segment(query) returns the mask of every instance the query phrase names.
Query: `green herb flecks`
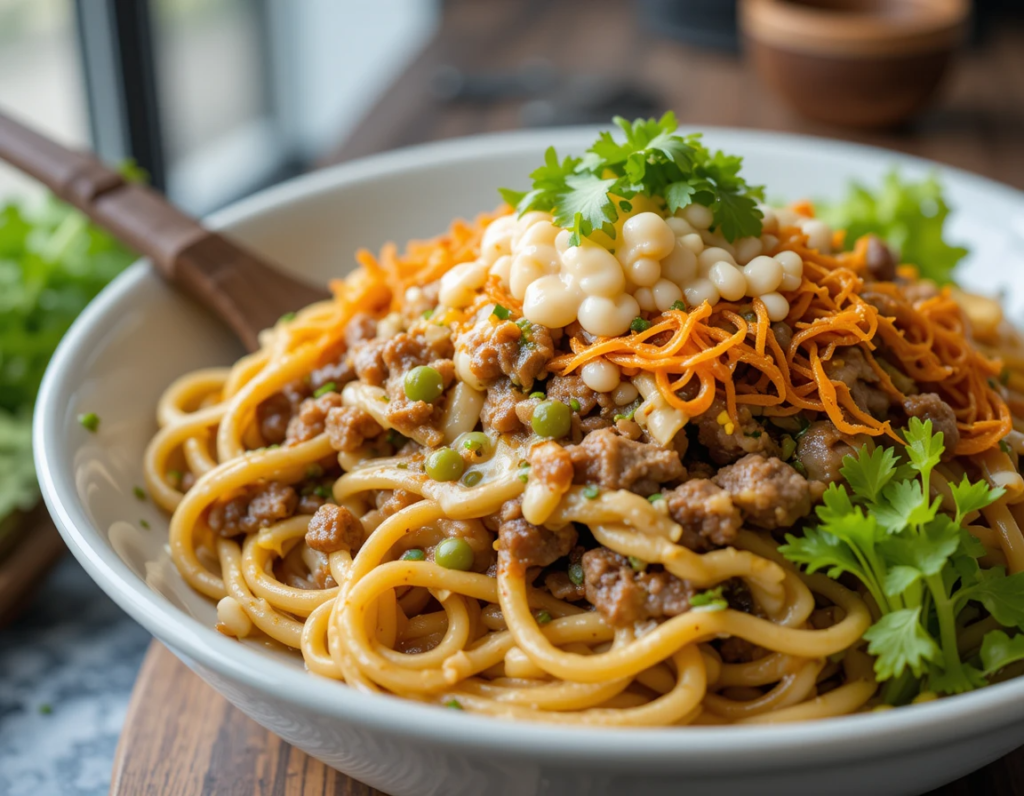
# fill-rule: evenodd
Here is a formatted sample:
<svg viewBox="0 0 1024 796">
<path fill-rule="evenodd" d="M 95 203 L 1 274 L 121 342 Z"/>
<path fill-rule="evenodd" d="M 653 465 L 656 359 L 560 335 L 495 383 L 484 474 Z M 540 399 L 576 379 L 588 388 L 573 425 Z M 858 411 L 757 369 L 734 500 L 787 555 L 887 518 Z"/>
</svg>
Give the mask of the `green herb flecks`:
<svg viewBox="0 0 1024 796">
<path fill-rule="evenodd" d="M 690 605 L 693 610 L 699 610 L 711 612 L 724 610 L 728 608 L 728 602 L 723 595 L 723 587 L 719 586 L 696 594 L 689 600 Z"/>
<path fill-rule="evenodd" d="M 675 115 L 670 112 L 658 119 L 638 119 L 632 122 L 617 116 L 614 120 L 625 136 L 620 142 L 604 131 L 584 156 L 560 159 L 552 146 L 545 154 L 544 164 L 531 173 L 532 188 L 525 193 L 501 188 L 501 196 L 521 214 L 534 210 L 552 211 L 559 226 L 573 230 L 569 245 L 579 245 L 582 238 L 600 230 L 613 239 L 619 212 L 632 212 L 629 200 L 638 195 L 663 198 L 669 213 L 695 203 L 711 208 L 715 227 L 729 240 L 761 234 L 761 214 L 755 202 L 764 197 L 761 188 L 749 186 L 739 174 L 742 159 L 705 148 L 699 134 L 679 135 Z"/>
</svg>

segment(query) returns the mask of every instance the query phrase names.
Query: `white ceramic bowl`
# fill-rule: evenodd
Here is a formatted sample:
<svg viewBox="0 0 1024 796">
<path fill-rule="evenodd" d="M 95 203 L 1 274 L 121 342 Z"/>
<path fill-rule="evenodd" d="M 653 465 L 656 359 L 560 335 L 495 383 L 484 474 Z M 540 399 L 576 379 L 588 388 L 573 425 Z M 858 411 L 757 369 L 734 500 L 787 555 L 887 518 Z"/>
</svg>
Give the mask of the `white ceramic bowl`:
<svg viewBox="0 0 1024 796">
<path fill-rule="evenodd" d="M 215 606 L 186 587 L 167 558 L 165 517 L 133 496 L 145 443 L 155 430 L 154 409 L 159 394 L 175 377 L 191 369 L 231 363 L 242 351 L 224 328 L 159 278 L 148 262 L 139 262 L 122 275 L 84 312 L 60 346 L 46 374 L 35 416 L 35 457 L 46 502 L 72 552 L 109 595 L 241 710 L 291 743 L 346 773 L 396 796 L 407 794 L 728 794 L 744 792 L 799 794 L 906 794 L 923 792 L 997 758 L 1024 742 L 1024 679 L 933 703 L 889 712 L 804 724 L 752 727 L 600 731 L 507 722 L 361 693 L 304 672 L 301 660 L 233 641 L 214 631 Z M 455 217 L 494 207 L 497 186 L 521 187 L 548 144 L 579 153 L 593 138 L 593 130 L 564 130 L 478 137 L 401 151 L 319 172 L 267 191 L 215 216 L 210 222 L 313 280 L 323 281 L 350 268 L 353 249 L 438 233 Z M 853 176 L 874 183 L 896 162 L 912 177 L 935 167 L 923 161 L 863 147 L 765 133 L 711 130 L 709 143 L 745 156 L 748 178 L 768 186 L 770 198 L 836 197 Z M 972 245 L 976 255 L 962 273 L 965 282 L 990 291 L 1005 285 L 1012 307 L 1022 307 L 1024 196 L 997 184 L 953 170 L 943 171 L 948 194 L 959 209 L 952 233 Z M 75 418 L 91 410 L 103 419 L 97 434 L 88 434 Z"/>
</svg>

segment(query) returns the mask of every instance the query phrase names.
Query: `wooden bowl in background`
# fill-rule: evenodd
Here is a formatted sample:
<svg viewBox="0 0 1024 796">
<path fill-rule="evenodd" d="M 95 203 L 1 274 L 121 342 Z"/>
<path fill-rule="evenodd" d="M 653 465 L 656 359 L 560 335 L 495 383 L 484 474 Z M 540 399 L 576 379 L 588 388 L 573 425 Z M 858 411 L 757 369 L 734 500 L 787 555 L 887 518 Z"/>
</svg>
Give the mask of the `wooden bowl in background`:
<svg viewBox="0 0 1024 796">
<path fill-rule="evenodd" d="M 934 96 L 955 52 L 965 39 L 970 8 L 968 0 L 741 0 L 740 26 L 746 51 L 760 77 L 786 101 L 806 117 L 834 124 L 856 127 L 883 127 L 901 122 L 921 111 Z"/>
</svg>

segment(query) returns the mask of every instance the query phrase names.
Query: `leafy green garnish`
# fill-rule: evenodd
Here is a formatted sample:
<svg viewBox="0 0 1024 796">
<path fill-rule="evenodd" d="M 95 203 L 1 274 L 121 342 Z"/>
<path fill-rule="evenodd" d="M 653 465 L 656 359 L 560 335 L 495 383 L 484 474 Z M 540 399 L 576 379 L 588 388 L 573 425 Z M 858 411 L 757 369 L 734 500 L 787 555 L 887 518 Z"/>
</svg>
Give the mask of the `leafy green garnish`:
<svg viewBox="0 0 1024 796">
<path fill-rule="evenodd" d="M 504 200 L 523 214 L 535 209 L 553 212 L 557 225 L 573 231 L 569 245 L 579 245 L 582 238 L 602 229 L 611 238 L 616 237 L 613 225 L 621 212 L 632 212 L 630 200 L 637 195 L 663 198 L 670 213 L 696 202 L 711 209 L 715 226 L 727 240 L 760 235 L 762 216 L 755 203 L 764 196 L 760 187 L 749 186 L 739 174 L 742 158 L 711 151 L 702 144 L 700 134 L 676 135 L 678 125 L 674 114 L 670 112 L 658 119 L 638 119 L 632 122 L 617 116 L 614 121 L 624 134 L 625 140 L 617 142 L 609 132 L 604 132 L 582 158 L 559 158 L 553 146 L 546 151 L 544 164 L 530 174 L 534 187 L 527 192 L 499 189 Z"/>
<path fill-rule="evenodd" d="M 861 581 L 882 615 L 864 634 L 870 653 L 876 657 L 875 672 L 880 681 L 888 681 L 886 699 L 903 702 L 912 686 L 942 693 L 958 693 L 986 685 L 988 676 L 1011 661 L 1024 658 L 1024 643 L 995 630 L 984 636 L 981 669 L 961 658 L 957 643 L 957 618 L 968 602 L 980 603 L 1003 627 L 1024 627 L 1024 572 L 1008 576 L 1001 567 L 982 569 L 977 560 L 986 554 L 984 546 L 963 527 L 965 517 L 999 499 L 1005 490 L 967 479 L 950 486 L 955 507 L 954 517 L 940 512 L 941 499 L 930 500 L 930 477 L 944 450 L 942 432 L 933 432 L 931 422 L 911 417 L 904 450 L 862 447 L 855 456 L 845 456 L 841 472 L 848 486 L 831 484 L 816 511 L 819 523 L 806 529 L 803 536 L 788 535 L 780 550 L 786 558 L 812 572 L 822 570 L 832 579 L 848 573 Z"/>
<path fill-rule="evenodd" d="M 31 452 L 31 414 L 43 372 L 58 342 L 84 306 L 115 276 L 134 260 L 135 256 L 106 233 L 91 225 L 85 216 L 51 196 L 37 203 L 11 201 L 0 205 L 0 521 L 15 510 L 28 510 L 38 498 Z M 91 413 L 82 416 L 83 426 L 94 432 L 100 418 Z"/>
<path fill-rule="evenodd" d="M 876 192 L 859 183 L 853 182 L 845 199 L 836 204 L 816 203 L 818 215 L 833 227 L 847 230 L 847 240 L 851 243 L 866 234 L 874 233 L 899 252 L 901 261 L 917 266 L 922 277 L 931 279 L 941 285 L 952 281 L 952 272 L 959 261 L 968 253 L 967 249 L 947 244 L 943 236 L 944 226 L 950 210 L 943 197 L 941 184 L 934 175 L 918 182 L 903 179 L 897 170 L 893 170 L 885 176 Z"/>
<path fill-rule="evenodd" d="M 712 611 L 720 611 L 728 608 L 728 602 L 723 595 L 723 586 L 719 586 L 712 589 L 697 593 L 689 599 L 690 607 L 695 610 Z"/>
</svg>

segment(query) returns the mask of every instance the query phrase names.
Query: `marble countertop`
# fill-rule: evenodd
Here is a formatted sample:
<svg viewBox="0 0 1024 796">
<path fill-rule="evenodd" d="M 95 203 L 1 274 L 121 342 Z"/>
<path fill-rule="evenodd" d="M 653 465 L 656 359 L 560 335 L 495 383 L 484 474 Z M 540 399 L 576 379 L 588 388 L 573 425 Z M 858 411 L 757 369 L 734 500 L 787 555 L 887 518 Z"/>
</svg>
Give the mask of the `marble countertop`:
<svg viewBox="0 0 1024 796">
<path fill-rule="evenodd" d="M 55 793 L 64 796 L 91 796 L 108 793 L 114 755 L 134 681 L 151 637 L 147 632 L 118 608 L 91 580 L 69 554 L 52 571 L 30 605 L 12 624 L 0 630 L 0 794 L 7 796 L 38 796 Z"/>
</svg>

